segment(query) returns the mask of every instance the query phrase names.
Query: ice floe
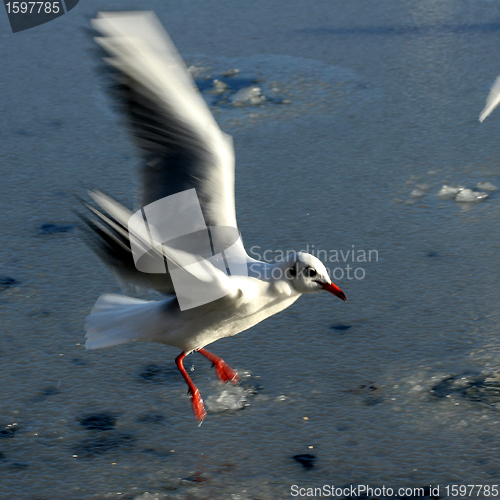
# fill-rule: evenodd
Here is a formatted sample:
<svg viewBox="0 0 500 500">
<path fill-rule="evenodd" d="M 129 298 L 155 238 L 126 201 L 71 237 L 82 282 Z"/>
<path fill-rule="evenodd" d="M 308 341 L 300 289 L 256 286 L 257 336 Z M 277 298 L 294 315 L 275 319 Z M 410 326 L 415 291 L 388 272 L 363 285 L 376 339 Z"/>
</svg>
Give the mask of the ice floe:
<svg viewBox="0 0 500 500">
<path fill-rule="evenodd" d="M 455 200 L 462 203 L 471 203 L 479 201 L 486 199 L 489 195 L 485 192 L 475 191 L 466 188 L 460 190 L 457 194 Z"/>
<path fill-rule="evenodd" d="M 422 198 L 430 188 L 431 187 L 427 184 L 417 184 L 411 193 L 411 197 L 416 198 Z"/>
<path fill-rule="evenodd" d="M 443 185 L 443 186 L 440 191 L 439 190 L 438 196 L 443 199 L 455 199 L 455 198 L 461 189 L 465 188 L 461 186 L 457 187 L 447 186 L 449 185 Z"/>
<path fill-rule="evenodd" d="M 484 200 L 489 196 L 486 192 L 482 191 L 477 191 L 467 188 L 463 186 L 452 186 L 444 185 L 438 193 L 438 196 L 443 199 L 453 199 L 460 203 L 472 203 Z"/>
<path fill-rule="evenodd" d="M 498 191 L 498 189 L 496 186 L 489 182 L 480 182 L 476 185 L 477 189 L 478 189 L 486 191 L 492 191 L 490 192 Z"/>
<path fill-rule="evenodd" d="M 233 125 L 256 122 L 260 119 L 285 119 L 302 118 L 305 113 L 323 114 L 348 107 L 351 113 L 355 112 L 357 105 L 368 100 L 374 91 L 353 72 L 342 68 L 330 66 L 314 60 L 280 55 L 261 55 L 245 58 L 218 58 L 198 56 L 190 61 L 197 63 L 187 68 L 206 101 L 215 113 L 217 121 L 223 126 L 227 119 Z"/>
<path fill-rule="evenodd" d="M 262 89 L 258 86 L 252 86 L 241 89 L 232 96 L 230 96 L 229 100 L 233 106 L 239 107 L 244 106 L 251 105 L 255 106 L 256 105 L 262 104 L 266 101 L 266 97 L 262 93 Z"/>
</svg>

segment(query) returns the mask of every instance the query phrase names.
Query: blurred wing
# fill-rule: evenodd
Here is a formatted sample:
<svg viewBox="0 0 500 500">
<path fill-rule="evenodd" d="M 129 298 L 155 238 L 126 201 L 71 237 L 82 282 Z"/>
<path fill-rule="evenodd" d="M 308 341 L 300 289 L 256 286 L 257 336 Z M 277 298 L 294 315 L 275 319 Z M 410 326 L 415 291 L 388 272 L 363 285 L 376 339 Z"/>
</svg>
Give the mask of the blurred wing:
<svg viewBox="0 0 500 500">
<path fill-rule="evenodd" d="M 487 98 L 485 106 L 481 113 L 479 117 L 480 122 L 483 122 L 486 117 L 490 115 L 493 110 L 497 107 L 500 102 L 500 77 L 497 77 L 493 85 Z"/>
<path fill-rule="evenodd" d="M 128 228 L 128 221 L 133 214 L 126 208 L 111 198 L 98 191 L 88 191 L 89 194 L 98 207 L 93 206 L 83 201 L 83 205 L 96 217 L 90 218 L 78 212 L 78 216 L 84 221 L 86 229 L 86 241 L 102 260 L 112 269 L 124 288 L 129 284 L 142 288 L 152 289 L 166 295 L 175 294 L 175 290 L 170 275 L 163 273 L 154 274 L 141 272 L 135 265 Z M 149 251 L 149 259 L 154 263 L 161 262 L 164 266 L 164 258 L 162 254 L 146 246 L 146 251 Z"/>
<path fill-rule="evenodd" d="M 113 199 L 98 191 L 87 192 L 99 208 L 83 202 L 96 218 L 90 219 L 83 215 L 79 214 L 89 229 L 89 242 L 96 252 L 114 271 L 121 280 L 142 287 L 150 288 L 165 294 L 176 294 L 181 310 L 198 306 L 236 292 L 238 288 L 229 276 L 247 276 L 247 256 L 236 228 L 222 227 L 207 228 L 172 239 L 166 243 L 154 239 L 154 233 L 143 224 L 136 217 L 138 213 L 134 214 Z"/>
<path fill-rule="evenodd" d="M 116 71 L 117 91 L 136 142 L 145 158 L 145 164 L 142 168 L 142 182 L 141 203 L 142 207 L 167 196 L 190 189 L 195 188 L 207 226 L 226 226 L 237 227 L 234 202 L 234 154 L 231 137 L 220 130 L 169 37 L 154 14 L 150 12 L 132 12 L 128 13 L 99 13 L 97 19 L 93 20 L 93 26 L 103 36 L 95 39 L 111 57 L 105 59 Z"/>
</svg>

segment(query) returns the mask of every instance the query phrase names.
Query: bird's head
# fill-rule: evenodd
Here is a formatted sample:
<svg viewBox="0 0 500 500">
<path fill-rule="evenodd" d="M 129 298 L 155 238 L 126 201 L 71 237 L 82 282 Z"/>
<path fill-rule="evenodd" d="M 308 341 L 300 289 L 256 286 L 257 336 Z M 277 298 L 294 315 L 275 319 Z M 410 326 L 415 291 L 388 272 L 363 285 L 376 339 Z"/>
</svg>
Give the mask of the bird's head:
<svg viewBox="0 0 500 500">
<path fill-rule="evenodd" d="M 298 252 L 287 259 L 284 271 L 285 277 L 294 289 L 300 293 L 315 293 L 324 289 L 345 301 L 348 299 L 339 287 L 332 283 L 327 270 L 323 263 L 317 258 L 310 254 L 303 252 Z"/>
</svg>

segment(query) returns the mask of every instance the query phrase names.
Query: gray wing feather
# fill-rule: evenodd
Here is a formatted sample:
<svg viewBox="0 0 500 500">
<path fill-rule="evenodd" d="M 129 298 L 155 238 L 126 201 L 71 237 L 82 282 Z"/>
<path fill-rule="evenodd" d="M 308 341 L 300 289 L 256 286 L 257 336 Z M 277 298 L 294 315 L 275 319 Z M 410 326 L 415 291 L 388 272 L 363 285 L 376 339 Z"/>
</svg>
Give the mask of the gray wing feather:
<svg viewBox="0 0 500 500">
<path fill-rule="evenodd" d="M 141 205 L 145 206 L 164 197 L 195 187 L 207 226 L 227 226 L 236 227 L 234 200 L 234 154 L 231 137 L 220 130 L 189 74 L 177 51 L 153 12 L 135 12 L 130 13 L 101 13 L 93 22 L 94 28 L 104 36 L 95 39 L 110 56 L 105 59 L 116 71 L 116 89 L 136 143 L 142 151 L 145 163 L 141 170 Z"/>
<path fill-rule="evenodd" d="M 85 224 L 87 236 L 86 240 L 89 245 L 106 264 L 113 270 L 120 282 L 125 285 L 130 284 L 142 288 L 152 289 L 166 295 L 175 294 L 173 283 L 169 274 L 149 274 L 141 272 L 137 269 L 134 261 L 127 224 L 131 212 L 120 204 L 98 191 L 93 191 L 88 193 L 99 207 L 99 209 L 83 201 L 84 206 L 95 215 L 97 219 L 89 218 L 82 214 L 77 213 Z M 150 257 L 163 260 L 163 255 L 159 254 Z"/>
<path fill-rule="evenodd" d="M 231 138 L 220 130 L 170 39 L 153 12 L 131 12 L 127 13 L 100 13 L 92 24 L 100 35 L 96 40 L 108 55 L 105 59 L 112 71 L 115 81 L 114 90 L 136 143 L 145 161 L 141 169 L 141 208 L 170 195 L 195 188 L 206 224 L 210 228 L 213 246 L 225 247 L 234 244 L 236 223 L 234 200 L 234 152 Z M 97 218 L 93 219 L 82 216 L 91 236 L 90 242 L 100 256 L 116 273 L 121 280 L 169 294 L 175 293 L 170 273 L 152 274 L 139 271 L 134 262 L 128 223 L 132 212 L 97 190 L 88 193 L 99 208 L 84 204 Z M 180 254 L 174 247 L 164 255 L 150 247 L 147 257 L 157 262 L 166 258 L 173 263 Z M 208 271 L 221 286 L 227 285 L 222 274 L 209 267 Z M 143 241 L 144 248 L 148 250 L 148 241 Z"/>
</svg>

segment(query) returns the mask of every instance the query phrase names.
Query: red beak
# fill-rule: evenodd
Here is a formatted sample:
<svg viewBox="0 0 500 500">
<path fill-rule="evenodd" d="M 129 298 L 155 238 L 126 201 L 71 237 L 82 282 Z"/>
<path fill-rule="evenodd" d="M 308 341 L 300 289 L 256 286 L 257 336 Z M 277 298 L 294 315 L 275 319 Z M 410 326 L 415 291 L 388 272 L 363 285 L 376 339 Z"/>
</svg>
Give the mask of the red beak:
<svg viewBox="0 0 500 500">
<path fill-rule="evenodd" d="M 317 283 L 324 289 L 328 291 L 338 297 L 344 301 L 348 301 L 344 293 L 339 287 L 332 283 L 330 284 L 318 281 L 314 281 Z"/>
</svg>

